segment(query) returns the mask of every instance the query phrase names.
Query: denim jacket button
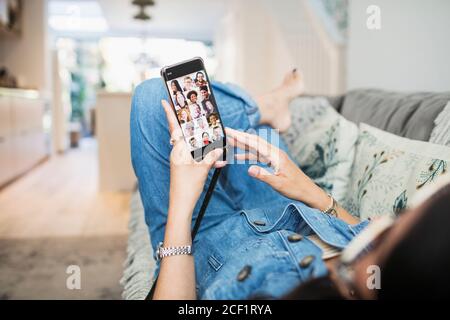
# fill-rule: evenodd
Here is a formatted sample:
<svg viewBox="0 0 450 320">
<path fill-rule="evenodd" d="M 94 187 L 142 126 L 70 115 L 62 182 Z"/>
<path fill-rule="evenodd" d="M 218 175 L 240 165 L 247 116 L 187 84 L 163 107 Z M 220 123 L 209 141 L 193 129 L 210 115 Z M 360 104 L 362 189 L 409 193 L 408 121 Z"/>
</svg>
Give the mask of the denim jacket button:
<svg viewBox="0 0 450 320">
<path fill-rule="evenodd" d="M 253 224 L 257 226 L 265 226 L 266 224 L 264 221 L 260 220 L 257 220 L 253 221 Z"/>
<path fill-rule="evenodd" d="M 302 240 L 303 238 L 303 236 L 299 234 L 296 233 L 289 235 L 287 238 L 289 242 L 297 242 Z"/>
<path fill-rule="evenodd" d="M 314 261 L 315 257 L 316 256 L 310 255 L 305 257 L 300 261 L 300 263 L 299 264 L 301 268 L 306 268 Z"/>
<path fill-rule="evenodd" d="M 252 267 L 248 265 L 247 265 L 242 268 L 242 269 L 238 274 L 237 276 L 237 280 L 241 282 L 245 280 L 250 275 Z"/>
</svg>

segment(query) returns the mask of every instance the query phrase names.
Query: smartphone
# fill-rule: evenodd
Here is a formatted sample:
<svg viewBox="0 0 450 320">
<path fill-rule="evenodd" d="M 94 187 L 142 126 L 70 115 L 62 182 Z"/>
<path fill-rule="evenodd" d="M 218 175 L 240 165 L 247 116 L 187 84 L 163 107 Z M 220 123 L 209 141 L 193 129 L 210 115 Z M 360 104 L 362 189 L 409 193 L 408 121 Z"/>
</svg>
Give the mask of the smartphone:
<svg viewBox="0 0 450 320">
<path fill-rule="evenodd" d="M 194 159 L 198 161 L 202 159 L 211 151 L 218 148 L 223 148 L 225 155 L 226 141 L 226 137 L 219 111 L 208 76 L 201 58 L 197 57 L 161 69 L 161 75 L 165 83 L 173 110 L 175 113 L 183 133 L 185 141 L 189 147 Z"/>
</svg>

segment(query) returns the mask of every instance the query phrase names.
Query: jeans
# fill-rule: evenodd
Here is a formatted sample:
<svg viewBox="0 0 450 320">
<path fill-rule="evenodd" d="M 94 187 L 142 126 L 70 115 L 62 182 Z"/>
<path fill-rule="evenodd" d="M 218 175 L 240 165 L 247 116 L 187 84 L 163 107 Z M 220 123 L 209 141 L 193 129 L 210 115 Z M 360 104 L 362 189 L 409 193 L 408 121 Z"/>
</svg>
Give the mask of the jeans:
<svg viewBox="0 0 450 320">
<path fill-rule="evenodd" d="M 314 233 L 330 244 L 342 249 L 366 224 L 350 226 L 339 220 L 324 214 L 301 203 L 282 196 L 266 184 L 249 176 L 247 172 L 249 164 L 226 165 L 222 171 L 193 246 L 196 271 L 197 297 L 205 299 L 242 299 L 258 296 L 279 298 L 307 279 L 327 274 L 327 270 L 321 258 L 322 250 L 306 237 L 299 241 L 289 241 L 291 234 L 309 235 Z M 145 211 L 145 219 L 148 226 L 154 252 L 159 242 L 163 240 L 169 200 L 169 157 L 171 149 L 166 117 L 160 99 L 169 99 L 162 79 L 150 79 L 137 87 L 133 96 L 131 116 L 131 150 L 132 162 L 139 184 L 139 188 Z M 256 103 L 239 87 L 213 82 L 212 86 L 224 126 L 245 131 L 254 130 L 268 141 L 289 152 L 274 129 L 258 125 L 260 117 Z M 204 191 L 193 213 L 193 224 L 196 218 L 205 193 L 212 175 L 211 171 L 205 185 Z M 187 180 L 185 188 L 190 188 Z"/>
</svg>

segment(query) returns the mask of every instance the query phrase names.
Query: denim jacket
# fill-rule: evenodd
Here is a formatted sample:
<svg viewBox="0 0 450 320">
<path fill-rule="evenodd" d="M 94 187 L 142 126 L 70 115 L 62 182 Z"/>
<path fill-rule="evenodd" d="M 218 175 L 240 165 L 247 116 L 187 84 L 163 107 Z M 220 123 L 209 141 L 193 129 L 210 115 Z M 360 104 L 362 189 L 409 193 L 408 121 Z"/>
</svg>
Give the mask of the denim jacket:
<svg viewBox="0 0 450 320">
<path fill-rule="evenodd" d="M 231 216 L 194 243 L 198 297 L 202 299 L 243 299 L 260 296 L 266 297 L 279 298 L 288 293 L 301 283 L 313 277 L 319 277 L 327 274 L 327 269 L 322 258 L 322 250 L 305 236 L 314 234 L 330 245 L 342 249 L 367 225 L 367 220 L 356 225 L 350 225 L 338 219 L 311 208 L 300 202 L 291 202 L 286 205 L 274 204 L 265 208 L 242 211 L 238 214 Z"/>
</svg>

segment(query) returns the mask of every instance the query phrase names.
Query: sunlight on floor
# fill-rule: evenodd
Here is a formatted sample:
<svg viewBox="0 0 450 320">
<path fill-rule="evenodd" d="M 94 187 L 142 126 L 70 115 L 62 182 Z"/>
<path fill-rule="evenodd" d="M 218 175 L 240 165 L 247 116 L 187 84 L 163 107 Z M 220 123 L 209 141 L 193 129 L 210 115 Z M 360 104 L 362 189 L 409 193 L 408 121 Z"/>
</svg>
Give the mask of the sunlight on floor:
<svg viewBox="0 0 450 320">
<path fill-rule="evenodd" d="M 71 149 L 66 154 L 54 156 L 0 191 L 0 300 L 7 299 L 120 299 L 122 288 L 119 282 L 122 272 L 122 264 L 126 257 L 127 225 L 129 214 L 130 193 L 98 193 L 98 176 L 97 145 L 95 139 L 84 139 L 79 149 Z M 67 268 L 71 265 L 79 266 L 81 271 L 81 290 L 68 290 L 66 286 Z"/>
<path fill-rule="evenodd" d="M 12 184 L 0 191 L 0 238 L 19 238 L 69 236 L 85 236 L 126 234 L 129 211 L 129 205 L 130 193 L 101 193 L 97 191 L 98 179 L 97 146 L 95 139 L 84 139 L 79 149 L 73 149 L 62 155 L 54 156 Z"/>
</svg>

